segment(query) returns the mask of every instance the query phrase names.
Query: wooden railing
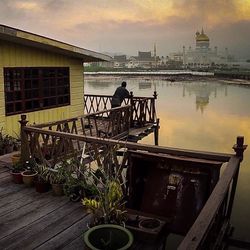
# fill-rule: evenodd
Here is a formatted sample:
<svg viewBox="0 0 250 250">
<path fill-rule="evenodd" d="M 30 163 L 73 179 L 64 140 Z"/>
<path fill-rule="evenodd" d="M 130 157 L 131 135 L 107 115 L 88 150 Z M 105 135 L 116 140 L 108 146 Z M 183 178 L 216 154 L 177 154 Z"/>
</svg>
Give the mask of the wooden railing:
<svg viewBox="0 0 250 250">
<path fill-rule="evenodd" d="M 39 161 L 48 164 L 52 167 L 64 157 L 69 157 L 73 154 L 77 154 L 82 153 L 82 149 L 85 148 L 84 157 L 84 161 L 91 161 L 97 157 L 101 148 L 105 146 L 120 148 L 124 148 L 130 150 L 138 150 L 151 153 L 163 155 L 171 155 L 172 157 L 191 158 L 195 161 L 195 159 L 199 159 L 213 161 L 227 162 L 224 172 L 215 186 L 211 194 L 193 225 L 178 248 L 181 249 L 219 249 L 224 243 L 230 230 L 230 218 L 232 210 L 237 183 L 240 163 L 243 158 L 243 153 L 246 147 L 242 137 L 237 137 L 237 144 L 233 147 L 237 155 L 215 153 L 164 147 L 146 145 L 112 139 L 107 137 L 99 138 L 82 134 L 76 134 L 75 125 L 68 128 L 68 126 L 60 127 L 58 123 L 44 125 L 26 126 L 26 121 L 23 120 L 22 133 L 22 159 L 28 154 L 35 158 Z M 45 140 L 49 149 L 52 154 L 47 159 L 46 152 L 43 148 Z M 104 113 L 97 112 L 95 115 L 99 115 L 104 116 Z M 52 130 L 53 126 L 61 129 Z M 74 124 L 75 120 L 69 120 Z M 127 157 L 125 152 L 124 157 Z"/>
<path fill-rule="evenodd" d="M 153 96 L 154 97 L 134 97 L 132 91 L 131 94 L 130 98 L 126 98 L 123 103 L 124 105 L 128 105 L 129 104 L 132 106 L 131 123 L 132 126 L 139 126 L 141 127 L 148 123 L 152 123 L 156 122 L 156 112 L 155 101 L 157 97 L 156 91 Z M 102 95 L 91 95 L 85 94 L 84 97 L 84 110 L 86 114 L 95 113 L 104 110 L 110 109 L 111 107 L 111 102 L 112 96 Z"/>
<path fill-rule="evenodd" d="M 42 131 L 45 129 L 50 131 L 68 133 L 70 134 L 91 136 L 103 138 L 111 138 L 122 139 L 127 137 L 129 133 L 131 114 L 132 110 L 130 105 L 126 105 L 109 110 L 106 110 L 90 114 L 83 116 L 52 122 L 40 124 L 35 124 L 30 127 L 39 129 Z M 38 157 L 42 159 L 52 159 L 55 161 L 66 153 L 66 147 L 71 152 L 80 150 L 82 145 L 78 140 L 74 142 L 60 138 L 59 139 L 54 136 L 42 133 L 38 135 L 30 136 L 29 140 L 31 145 L 30 150 L 35 152 Z M 22 118 L 20 122 L 23 128 L 27 123 L 25 115 L 22 115 Z M 23 151 L 27 158 L 28 151 L 25 149 Z"/>
<path fill-rule="evenodd" d="M 67 132 L 55 131 L 49 128 L 41 128 L 38 126 L 23 126 L 22 130 L 25 138 L 24 143 L 26 146 L 26 151 L 32 155 L 35 151 L 39 151 L 43 144 L 45 137 L 48 142 L 54 143 L 52 147 L 56 148 L 56 145 L 62 144 L 67 145 L 72 145 L 69 147 L 65 147 L 61 146 L 57 148 L 61 150 L 64 155 L 73 151 L 78 151 L 82 149 L 82 143 L 93 144 L 98 144 L 102 145 L 106 144 L 111 145 L 119 145 L 117 146 L 133 150 L 140 150 L 147 151 L 152 153 L 161 154 L 167 154 L 175 156 L 190 157 L 199 159 L 226 162 L 229 160 L 232 155 L 228 154 L 215 153 L 180 149 L 174 148 L 140 144 L 126 141 L 119 140 L 111 138 L 101 138 Z M 42 158 L 45 158 L 43 154 L 42 156 L 40 151 L 39 153 Z"/>
<path fill-rule="evenodd" d="M 227 239 L 231 232 L 232 234 L 232 228 L 230 224 L 230 219 L 232 211 L 234 199 L 238 178 L 240 163 L 243 158 L 243 153 L 246 148 L 243 137 L 237 137 L 237 143 L 234 148 L 236 155 L 231 157 L 222 176 L 220 178 L 213 191 L 199 215 L 195 222 L 180 245 L 178 249 L 180 250 L 193 249 L 224 249 L 227 245 Z"/>
</svg>

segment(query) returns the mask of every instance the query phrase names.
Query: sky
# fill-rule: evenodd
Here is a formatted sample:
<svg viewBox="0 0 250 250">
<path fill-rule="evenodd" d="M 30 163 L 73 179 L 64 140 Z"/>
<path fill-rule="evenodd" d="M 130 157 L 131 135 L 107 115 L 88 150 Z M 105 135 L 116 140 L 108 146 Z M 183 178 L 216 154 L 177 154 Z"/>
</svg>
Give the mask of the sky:
<svg viewBox="0 0 250 250">
<path fill-rule="evenodd" d="M 230 53 L 234 55 L 238 58 L 250 59 L 250 0 L 0 0 L 0 24 L 3 24 L 62 41 L 84 48 L 100 52 L 108 52 L 132 55 L 137 55 L 138 51 L 152 51 L 156 43 L 157 55 L 165 56 L 172 52 L 182 51 L 182 45 L 195 47 L 195 35 L 196 31 L 201 31 L 202 27 L 210 39 L 210 48 L 217 46 L 219 51 L 223 52 L 227 46 Z"/>
</svg>

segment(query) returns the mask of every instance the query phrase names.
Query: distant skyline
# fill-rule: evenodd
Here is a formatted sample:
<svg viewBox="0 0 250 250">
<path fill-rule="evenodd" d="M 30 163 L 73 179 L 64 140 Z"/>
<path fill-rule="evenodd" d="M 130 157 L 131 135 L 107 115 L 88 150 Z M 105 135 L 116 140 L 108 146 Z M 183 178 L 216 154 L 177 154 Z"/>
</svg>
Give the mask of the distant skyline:
<svg viewBox="0 0 250 250">
<path fill-rule="evenodd" d="M 138 50 L 145 51 L 153 51 L 154 42 L 156 43 L 158 55 L 165 56 L 172 52 L 181 51 L 183 45 L 195 47 L 195 34 L 197 30 L 201 31 L 202 27 L 210 39 L 210 47 L 218 46 L 218 51 L 224 51 L 225 47 L 229 48 L 229 52 L 239 58 L 250 59 L 250 0 L 0 0 L 0 23 L 79 46 L 88 49 L 100 52 L 123 53 L 130 55 L 136 55 Z"/>
</svg>

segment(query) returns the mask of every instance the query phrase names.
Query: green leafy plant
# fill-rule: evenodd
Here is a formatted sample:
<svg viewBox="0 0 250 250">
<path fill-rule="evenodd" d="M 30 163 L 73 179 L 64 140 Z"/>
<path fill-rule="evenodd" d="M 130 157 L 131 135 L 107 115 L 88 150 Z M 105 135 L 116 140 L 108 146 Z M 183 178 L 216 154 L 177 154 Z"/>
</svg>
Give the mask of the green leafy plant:
<svg viewBox="0 0 250 250">
<path fill-rule="evenodd" d="M 124 196 L 122 188 L 123 183 L 121 183 L 121 166 L 115 169 L 114 170 L 115 162 L 117 166 L 115 155 L 115 148 L 108 148 L 102 152 L 99 156 L 97 161 L 98 163 L 98 167 L 97 171 L 93 171 L 90 167 L 89 172 L 92 178 L 92 186 L 96 191 L 97 195 L 93 198 L 87 198 L 85 197 L 82 201 L 83 206 L 88 209 L 92 211 L 94 215 L 94 225 L 103 224 L 117 224 L 121 225 L 125 222 L 126 218 L 126 214 Z"/>
<path fill-rule="evenodd" d="M 24 168 L 23 164 L 19 161 L 15 163 L 12 168 L 12 172 L 15 173 L 19 173 L 23 171 L 24 171 L 25 168 Z"/>
<path fill-rule="evenodd" d="M 0 133 L 0 155 L 3 154 L 10 153 L 14 150 L 15 146 L 17 143 L 17 139 L 7 134 L 4 134 L 3 132 L 3 128 L 1 128 Z"/>
<path fill-rule="evenodd" d="M 66 181 L 68 173 L 67 172 L 63 167 L 60 167 L 56 169 L 50 169 L 49 178 L 51 184 L 64 184 Z"/>
<path fill-rule="evenodd" d="M 48 167 L 44 165 L 40 165 L 36 164 L 34 168 L 34 169 L 37 173 L 36 179 L 37 177 L 37 182 L 41 183 L 45 183 L 49 182 L 49 171 Z"/>
</svg>

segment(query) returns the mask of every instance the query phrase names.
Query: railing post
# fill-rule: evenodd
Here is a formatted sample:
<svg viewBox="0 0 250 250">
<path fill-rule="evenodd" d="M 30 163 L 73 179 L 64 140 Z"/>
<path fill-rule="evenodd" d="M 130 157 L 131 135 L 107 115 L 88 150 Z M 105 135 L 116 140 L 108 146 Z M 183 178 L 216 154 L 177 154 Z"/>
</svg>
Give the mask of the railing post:
<svg viewBox="0 0 250 250">
<path fill-rule="evenodd" d="M 240 162 L 234 177 L 233 180 L 230 197 L 229 200 L 228 207 L 226 215 L 226 218 L 230 219 L 232 211 L 234 200 L 236 190 L 238 179 Z M 243 155 L 244 151 L 247 147 L 247 145 L 244 145 L 244 137 L 242 136 L 238 136 L 236 142 L 236 143 L 233 147 L 234 151 L 236 152 L 236 156 L 240 158 L 241 162 L 243 159 Z"/>
<path fill-rule="evenodd" d="M 154 135 L 155 145 L 158 146 L 159 144 L 159 117 L 156 122 L 156 124 L 154 130 Z"/>
<path fill-rule="evenodd" d="M 242 162 L 243 159 L 243 154 L 245 150 L 247 147 L 247 145 L 244 145 L 244 137 L 242 136 L 238 136 L 237 139 L 236 143 L 233 147 L 234 151 L 236 152 L 236 156 L 240 157 Z"/>
<path fill-rule="evenodd" d="M 134 103 L 133 96 L 134 98 L 133 93 L 131 90 L 130 95 L 130 103 L 131 107 L 130 122 L 130 126 L 131 128 L 134 127 L 133 115 L 134 109 Z"/>
<path fill-rule="evenodd" d="M 21 120 L 19 121 L 20 125 L 20 131 L 21 147 L 21 162 L 24 164 L 29 158 L 28 142 L 26 132 L 25 134 L 24 128 L 27 124 L 29 122 L 25 119 L 27 118 L 26 115 L 21 115 Z"/>
<path fill-rule="evenodd" d="M 155 90 L 153 96 L 154 97 L 153 104 L 153 117 L 152 115 L 154 122 L 156 119 L 156 106 L 155 105 L 156 101 L 155 101 L 157 98 L 157 93 Z"/>
<path fill-rule="evenodd" d="M 153 96 L 156 101 L 158 95 L 156 91 L 155 90 Z"/>
</svg>

